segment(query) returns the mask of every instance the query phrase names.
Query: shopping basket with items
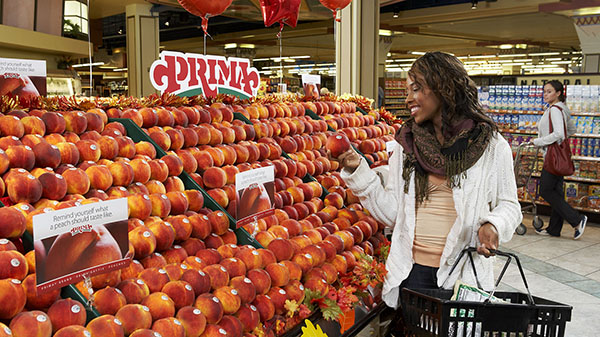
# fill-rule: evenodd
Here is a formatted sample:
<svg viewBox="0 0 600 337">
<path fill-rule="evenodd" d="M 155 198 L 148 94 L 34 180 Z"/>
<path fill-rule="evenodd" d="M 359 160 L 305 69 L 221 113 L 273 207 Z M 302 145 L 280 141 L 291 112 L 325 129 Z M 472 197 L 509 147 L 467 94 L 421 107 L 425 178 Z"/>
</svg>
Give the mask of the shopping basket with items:
<svg viewBox="0 0 600 337">
<path fill-rule="evenodd" d="M 537 297 L 531 295 L 520 261 L 516 255 L 496 250 L 495 254 L 507 258 L 493 290 L 483 301 L 472 300 L 472 292 L 465 296 L 459 293 L 458 299 L 453 299 L 453 294 L 457 291 L 437 289 L 402 289 L 402 307 L 404 322 L 408 336 L 471 337 L 526 337 L 530 336 L 549 337 L 564 337 L 566 323 L 571 319 L 572 306 L 563 304 Z M 528 294 L 517 292 L 497 292 L 496 290 L 513 258 L 515 260 L 524 284 Z M 478 288 L 482 288 L 479 283 L 472 255 L 477 249 L 472 247 L 463 250 L 451 269 L 450 275 L 454 270 L 463 256 L 467 255 L 473 269 Z"/>
<path fill-rule="evenodd" d="M 543 226 L 543 220 L 537 214 L 537 207 L 536 203 L 537 193 L 537 182 L 531 179 L 534 173 L 539 172 L 538 167 L 538 163 L 543 163 L 543 160 L 539 160 L 540 154 L 540 148 L 535 146 L 529 142 L 522 142 L 517 148 L 514 160 L 514 173 L 516 181 L 516 185 L 519 190 L 519 196 L 523 204 L 521 209 L 522 213 L 533 214 L 533 219 L 532 224 L 535 229 L 541 229 Z M 516 228 L 516 233 L 520 235 L 524 235 L 528 229 L 522 223 Z"/>
</svg>

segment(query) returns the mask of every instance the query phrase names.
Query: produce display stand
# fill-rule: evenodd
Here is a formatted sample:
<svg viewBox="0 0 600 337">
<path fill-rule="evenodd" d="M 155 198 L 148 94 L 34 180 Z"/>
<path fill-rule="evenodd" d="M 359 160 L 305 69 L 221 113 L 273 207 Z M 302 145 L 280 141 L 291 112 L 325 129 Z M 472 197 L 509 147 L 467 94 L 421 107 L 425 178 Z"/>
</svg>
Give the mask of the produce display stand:
<svg viewBox="0 0 600 337">
<path fill-rule="evenodd" d="M 354 308 L 354 324 L 341 333 L 339 322 L 326 320 L 318 310 L 306 319 L 321 327 L 328 336 L 355 336 L 368 324 L 386 308 L 385 303 L 381 302 L 368 311 L 365 306 L 358 306 Z M 204 207 L 213 211 L 221 211 L 228 217 L 229 227 L 235 233 L 238 245 L 248 245 L 258 248 L 264 248 L 245 228 L 237 228 L 236 220 L 208 194 L 206 190 L 193 180 L 189 174 L 184 171 L 177 177 L 183 182 L 185 189 L 199 191 L 204 199 Z M 116 122 L 122 125 L 126 131 L 126 136 L 136 143 L 143 141 L 150 143 L 156 151 L 156 159 L 163 157 L 168 154 L 139 126 L 130 118 L 109 118 L 108 123 Z M 81 303 L 86 311 L 86 323 L 102 315 L 92 306 L 84 294 L 74 284 L 61 288 L 60 298 L 71 298 Z M 305 323 L 301 321 L 282 335 L 287 337 L 300 336 Z M 33 236 L 26 231 L 21 238 L 26 252 L 33 250 Z M 254 124 L 241 113 L 234 113 L 234 118 L 250 125 Z M 308 173 L 300 179 L 304 182 L 319 182 L 314 176 Z M 306 115 L 315 120 L 324 120 L 307 108 Z M 321 197 L 322 201 L 330 193 L 320 184 L 322 191 Z M 280 158 L 292 159 L 283 149 Z M 371 166 L 372 162 L 353 146 L 353 147 Z M 336 132 L 338 131 L 327 125 L 328 131 Z M 368 114 L 363 110 L 359 110 L 362 114 Z"/>
</svg>

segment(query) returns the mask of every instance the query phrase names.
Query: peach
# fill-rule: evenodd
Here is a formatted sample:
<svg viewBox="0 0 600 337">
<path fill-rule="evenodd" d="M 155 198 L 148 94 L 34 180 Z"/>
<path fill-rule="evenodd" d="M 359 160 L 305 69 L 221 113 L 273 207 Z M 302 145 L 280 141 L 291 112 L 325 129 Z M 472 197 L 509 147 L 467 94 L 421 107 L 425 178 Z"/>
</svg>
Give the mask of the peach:
<svg viewBox="0 0 600 337">
<path fill-rule="evenodd" d="M 21 236 L 25 231 L 26 227 L 26 221 L 25 217 L 23 213 L 17 209 L 12 207 L 2 207 L 0 210 L 0 238 L 17 238 Z"/>
<path fill-rule="evenodd" d="M 168 170 L 168 175 L 171 176 L 176 176 L 180 175 L 183 171 L 183 163 L 181 159 L 175 154 L 169 154 L 161 158 L 167 166 Z"/>
<path fill-rule="evenodd" d="M 11 250 L 9 251 L 0 251 L 0 266 L 3 266 L 0 269 L 0 279 L 6 279 L 8 278 L 17 279 L 20 281 L 24 280 L 28 273 L 28 267 L 27 262 L 24 256 L 19 252 L 15 250 Z"/>
<path fill-rule="evenodd" d="M 176 215 L 185 213 L 188 209 L 189 203 L 184 193 L 179 191 L 172 191 L 166 193 L 166 197 L 167 196 L 171 204 L 171 214 Z"/>
<path fill-rule="evenodd" d="M 117 290 L 118 288 L 126 299 L 127 304 L 139 304 L 144 298 L 150 294 L 150 290 L 146 284 L 142 279 L 129 278 L 122 281 L 117 285 Z"/>
<path fill-rule="evenodd" d="M 61 153 L 58 147 L 50 144 L 46 142 L 41 142 L 35 145 L 34 145 L 32 149 L 35 157 L 35 165 L 38 167 L 46 167 L 55 168 L 59 166 L 61 162 Z"/>
<path fill-rule="evenodd" d="M 163 318 L 158 320 L 154 322 L 152 326 L 152 330 L 162 336 L 185 337 L 186 335 L 185 329 L 182 324 L 179 320 L 173 317 L 169 317 L 167 318 Z"/>
<path fill-rule="evenodd" d="M 0 251 L 6 251 L 13 250 L 17 250 L 17 249 L 13 242 L 12 242 L 5 238 L 1 238 L 0 241 Z M 29 263 L 28 255 L 31 255 L 29 251 L 25 256 L 28 263 L 28 264 L 30 271 L 32 270 L 32 266 Z M 34 268 L 33 271 L 34 273 Z"/>
<path fill-rule="evenodd" d="M 276 239 L 275 235 L 268 231 L 261 231 L 256 234 L 255 239 L 264 247 L 268 247 L 271 242 Z"/>
<path fill-rule="evenodd" d="M 204 205 L 204 197 L 202 193 L 200 191 L 196 190 L 185 190 L 184 193 L 186 197 L 188 200 L 188 204 L 189 204 L 188 208 L 190 211 L 197 212 L 201 210 L 199 209 L 202 209 Z"/>
<path fill-rule="evenodd" d="M 230 278 L 232 278 L 238 276 L 242 276 L 246 274 L 246 265 L 240 260 L 233 257 L 231 258 L 226 258 L 222 260 L 219 264 L 223 266 L 227 271 Z"/>
<path fill-rule="evenodd" d="M 124 280 L 137 277 L 140 272 L 144 269 L 140 262 L 139 261 L 134 259 L 131 262 L 128 266 L 120 270 L 122 271 L 121 276 L 123 280 Z"/>
<path fill-rule="evenodd" d="M 258 251 L 261 257 L 263 267 L 269 264 L 278 262 L 273 252 L 267 249 L 260 248 L 262 249 L 258 249 Z"/>
<path fill-rule="evenodd" d="M 41 198 L 43 190 L 42 185 L 36 177 L 30 174 L 24 173 L 17 173 L 4 179 L 7 189 L 7 193 L 12 203 L 25 203 L 32 204 L 36 202 Z"/>
<path fill-rule="evenodd" d="M 9 167 L 14 168 L 23 168 L 27 170 L 31 170 L 35 164 L 35 154 L 29 146 L 19 145 L 8 147 L 5 151 L 9 161 Z"/>
<path fill-rule="evenodd" d="M 175 316 L 175 305 L 173 300 L 166 294 L 162 292 L 153 292 L 147 297 L 143 300 L 141 304 L 146 306 L 150 309 L 150 313 L 152 317 L 153 321 L 163 318 Z"/>
<path fill-rule="evenodd" d="M 183 182 L 179 177 L 175 176 L 170 176 L 165 180 L 164 185 L 167 192 L 177 191 L 182 192 L 186 191 L 185 190 L 185 186 Z"/>
<path fill-rule="evenodd" d="M 277 261 L 288 260 L 292 258 L 293 253 L 293 249 L 291 243 L 286 239 L 278 238 L 271 241 L 268 245 L 268 249 L 272 251 L 277 259 Z"/>
<path fill-rule="evenodd" d="M 150 166 L 146 160 L 141 158 L 134 158 L 129 163 L 133 169 L 134 173 L 134 177 L 133 182 L 139 182 L 144 184 L 150 180 L 151 174 L 151 170 Z"/>
<path fill-rule="evenodd" d="M 163 287 L 161 291 L 169 296 L 173 300 L 176 311 L 186 306 L 191 306 L 194 302 L 195 298 L 195 294 L 193 289 L 191 285 L 184 281 L 179 280 L 177 281 L 170 281 Z"/>
<path fill-rule="evenodd" d="M 275 314 L 275 308 L 274 304 L 272 300 L 269 296 L 265 295 L 257 295 L 255 300 L 251 303 L 257 310 L 259 314 L 260 321 L 265 322 L 271 319 Z"/>
<path fill-rule="evenodd" d="M 287 299 L 287 295 L 286 291 L 279 287 L 272 287 L 267 294 L 268 297 L 270 297 L 273 304 L 275 308 L 275 314 L 280 315 L 284 313 L 285 311 L 285 302 Z M 258 310 L 258 305 L 257 308 Z"/>
<path fill-rule="evenodd" d="M 205 249 L 199 250 L 196 254 L 196 256 L 201 258 L 208 265 L 218 264 L 222 259 L 222 257 L 219 252 L 215 249 L 207 248 L 209 249 Z"/>
<path fill-rule="evenodd" d="M 139 259 L 143 258 L 151 254 L 156 250 L 157 246 L 157 241 L 156 236 L 153 231 L 149 228 L 145 226 L 140 226 L 135 228 L 128 233 L 129 242 L 133 245 L 135 257 Z"/>
<path fill-rule="evenodd" d="M 236 289 L 228 286 L 223 286 L 213 291 L 214 296 L 216 296 L 220 301 L 223 307 L 223 312 L 228 315 L 237 312 L 241 304 L 241 300 Z"/>
<path fill-rule="evenodd" d="M 192 232 L 192 225 L 189 219 L 184 215 L 177 215 L 175 216 L 171 216 L 166 219 L 172 226 L 175 231 L 175 241 L 183 241 L 187 240 L 190 236 Z"/>
<path fill-rule="evenodd" d="M 280 263 L 271 263 L 264 268 L 268 272 L 272 282 L 272 287 L 282 287 L 288 284 L 290 277 L 289 271 L 286 266 Z"/>
<path fill-rule="evenodd" d="M 261 267 L 262 266 L 262 262 L 259 252 L 254 249 L 242 249 L 236 253 L 235 257 L 241 260 L 246 266 L 247 270 L 256 269 Z"/>
<path fill-rule="evenodd" d="M 161 268 L 167 265 L 167 262 L 165 258 L 160 253 L 154 252 L 148 256 L 140 260 L 140 261 L 144 267 L 145 268 Z"/>
<path fill-rule="evenodd" d="M 211 287 L 214 290 L 226 285 L 229 284 L 229 275 L 227 271 L 223 266 L 219 265 L 210 265 L 203 268 L 203 272 L 209 275 L 210 279 Z"/>
<path fill-rule="evenodd" d="M 101 336 L 112 337 L 119 337 L 124 336 L 124 332 L 120 321 L 111 315 L 103 315 L 92 320 L 87 324 L 86 328 L 90 331 L 91 337 L 97 337 Z"/>
<path fill-rule="evenodd" d="M 223 318 L 224 310 L 220 300 L 215 296 L 209 293 L 204 293 L 206 294 L 202 294 L 196 298 L 194 305 L 196 308 L 200 309 L 201 313 L 205 316 L 207 323 L 212 324 L 216 324 Z"/>
<path fill-rule="evenodd" d="M 100 156 L 101 158 L 106 159 L 112 160 L 112 159 L 116 158 L 119 153 L 119 144 L 113 137 L 109 136 L 101 136 L 97 141 L 98 146 L 100 150 L 101 155 Z"/>
<path fill-rule="evenodd" d="M 49 308 L 60 296 L 60 289 L 55 289 L 47 291 L 42 294 L 38 294 L 36 286 L 36 274 L 31 274 L 26 277 L 22 283 L 27 297 L 27 301 L 26 305 L 27 309 L 31 310 L 36 309 L 40 310 Z"/>
<path fill-rule="evenodd" d="M 94 165 L 96 166 L 91 166 L 84 170 L 89 179 L 90 183 L 90 188 L 94 189 L 103 190 L 107 190 L 111 187 L 113 183 L 113 179 L 112 175 L 110 171 L 107 166 L 101 165 Z"/>
<path fill-rule="evenodd" d="M 120 137 L 116 137 L 115 139 L 117 142 L 119 146 L 119 151 L 118 156 L 130 159 L 133 159 L 136 153 L 135 147 L 135 143 L 133 141 L 130 137 L 122 136 Z"/>
<path fill-rule="evenodd" d="M 207 274 L 200 270 L 190 269 L 184 271 L 181 277 L 181 280 L 186 282 L 191 285 L 194 291 L 195 296 L 197 297 L 202 294 L 210 291 L 211 287 L 210 282 L 210 278 Z"/>
<path fill-rule="evenodd" d="M 103 288 L 109 286 L 113 287 L 117 285 L 121 280 L 120 274 L 121 270 L 115 270 L 110 272 L 94 276 L 91 279 L 92 283 L 92 287 L 95 289 Z"/>
<path fill-rule="evenodd" d="M 4 279 L 0 281 L 0 303 L 4 303 L 0 308 L 0 319 L 8 319 L 12 318 L 22 310 L 25 306 L 27 300 L 27 296 L 25 295 L 25 291 L 19 280 L 13 279 Z"/>
<path fill-rule="evenodd" d="M 118 310 L 122 307 L 127 304 L 126 298 L 121 291 L 116 288 L 110 287 L 106 287 L 95 292 L 93 296 L 94 301 L 94 305 L 98 311 L 102 315 L 106 315 L 104 314 L 112 315 L 116 314 Z"/>
<path fill-rule="evenodd" d="M 170 281 L 176 281 L 180 280 L 183 273 L 189 269 L 188 265 L 177 263 L 170 263 L 162 268 L 166 271 Z"/>
<path fill-rule="evenodd" d="M 135 175 L 134 171 L 132 167 L 129 163 L 122 161 L 118 162 L 114 162 L 108 165 L 108 167 L 112 175 L 113 179 L 113 185 L 118 186 L 129 186 L 133 181 Z"/>
<path fill-rule="evenodd" d="M 226 172 L 222 169 L 218 167 L 209 167 L 204 171 L 203 178 L 204 183 L 206 187 L 211 188 L 222 188 L 227 182 L 227 176 Z"/>
<path fill-rule="evenodd" d="M 72 194 L 80 194 L 82 195 L 88 192 L 90 187 L 90 180 L 87 174 L 82 170 L 78 168 L 71 168 L 66 170 L 61 174 L 65 180 L 67 184 L 67 193 Z"/>
<path fill-rule="evenodd" d="M 156 249 L 159 251 L 163 251 L 171 247 L 175 239 L 175 231 L 171 224 L 167 222 L 159 221 L 149 225 L 148 228 L 154 235 L 156 239 Z"/>
<path fill-rule="evenodd" d="M 302 303 L 303 300 L 305 296 L 305 290 L 304 286 L 300 281 L 296 280 L 291 280 L 288 285 L 283 288 L 286 292 L 290 300 L 296 301 L 298 303 Z"/>
<path fill-rule="evenodd" d="M 176 263 L 179 264 L 183 262 L 189 255 L 185 249 L 181 246 L 177 245 L 174 245 L 173 247 L 166 250 L 162 253 L 168 264 Z"/>
<path fill-rule="evenodd" d="M 256 295 L 256 288 L 250 279 L 244 276 L 238 276 L 231 279 L 230 283 L 230 287 L 234 288 L 237 292 L 242 304 L 249 303 L 253 301 Z"/>
<path fill-rule="evenodd" d="M 80 161 L 91 161 L 96 162 L 100 159 L 101 155 L 101 150 L 97 142 L 93 140 L 81 140 L 75 143 L 75 144 L 80 154 Z"/>
<path fill-rule="evenodd" d="M 26 116 L 19 121 L 22 123 L 23 129 L 25 135 L 29 134 L 33 134 L 43 136 L 46 134 L 46 127 L 43 121 L 40 117 L 36 116 Z M 16 126 L 15 130 L 10 133 L 19 133 L 19 127 L 15 125 Z M 3 126 L 6 128 L 8 125 Z"/>
<path fill-rule="evenodd" d="M 141 155 L 145 155 L 149 157 L 151 158 L 149 159 L 155 159 L 156 157 L 156 150 L 152 144 L 152 143 L 145 141 L 140 141 L 135 144 L 136 154 Z"/>
<path fill-rule="evenodd" d="M 302 269 L 302 273 L 304 274 L 308 272 L 313 266 L 313 258 L 310 254 L 306 253 L 297 253 L 292 257 L 292 261 L 296 263 Z"/>
<path fill-rule="evenodd" d="M 151 170 L 151 175 L 150 179 L 152 180 L 156 180 L 160 182 L 162 182 L 166 180 L 169 175 L 169 168 L 166 163 L 166 162 L 161 159 L 155 159 L 148 162 L 150 166 Z"/>
<path fill-rule="evenodd" d="M 151 327 L 152 323 L 152 316 L 149 307 L 138 304 L 127 304 L 118 310 L 114 318 L 118 319 L 122 323 L 122 327 L 125 334 L 128 335 L 139 329 L 147 329 Z"/>
<path fill-rule="evenodd" d="M 189 217 L 189 219 L 192 225 L 192 232 L 191 237 L 199 239 L 205 239 L 211 233 L 212 227 L 209 220 L 208 216 L 201 214 L 196 214 Z"/>
<path fill-rule="evenodd" d="M 67 326 L 76 325 L 83 326 L 86 322 L 86 312 L 84 306 L 80 303 L 72 299 L 59 299 L 50 306 L 47 313 L 50 319 L 54 331 L 57 331 Z"/>
<path fill-rule="evenodd" d="M 154 193 L 149 196 L 151 203 L 151 216 L 157 216 L 161 218 L 165 218 L 169 215 L 171 208 L 170 201 L 166 195 L 161 193 Z"/>
<path fill-rule="evenodd" d="M 148 287 L 151 293 L 155 293 L 160 291 L 165 284 L 169 282 L 168 275 L 164 269 L 154 268 L 145 269 L 139 273 L 138 278 L 144 281 Z"/>
<path fill-rule="evenodd" d="M 177 313 L 176 317 L 182 324 L 188 337 L 198 337 L 204 332 L 207 322 L 206 318 L 202 312 L 198 309 L 192 306 L 188 306 L 180 309 Z"/>
<path fill-rule="evenodd" d="M 82 326 L 76 325 L 70 325 L 72 326 L 67 326 L 60 329 L 54 334 L 54 337 L 86 337 L 91 336 L 91 334 L 88 329 Z"/>
<path fill-rule="evenodd" d="M 47 314 L 41 311 L 34 310 L 36 311 L 26 311 L 19 314 L 10 321 L 10 328 L 14 336 L 51 336 L 52 332 L 52 324 Z"/>
<path fill-rule="evenodd" d="M 237 317 L 229 315 L 225 315 L 218 324 L 222 329 L 226 331 L 226 336 L 238 337 L 242 337 L 243 332 L 244 328 L 241 322 Z"/>
<path fill-rule="evenodd" d="M 260 269 L 255 269 L 247 271 L 247 277 L 251 280 L 254 285 L 256 290 L 256 294 L 266 294 L 271 287 L 271 279 L 268 272 L 264 270 Z"/>
</svg>

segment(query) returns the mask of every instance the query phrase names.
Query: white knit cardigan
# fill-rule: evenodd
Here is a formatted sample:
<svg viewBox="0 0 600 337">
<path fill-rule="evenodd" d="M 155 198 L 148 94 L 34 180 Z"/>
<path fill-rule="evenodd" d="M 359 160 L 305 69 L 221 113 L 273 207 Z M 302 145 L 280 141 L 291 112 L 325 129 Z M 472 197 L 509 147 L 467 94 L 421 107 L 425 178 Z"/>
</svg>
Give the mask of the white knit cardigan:
<svg viewBox="0 0 600 337">
<path fill-rule="evenodd" d="M 490 222 L 497 228 L 500 243 L 509 241 L 522 218 L 513 169 L 512 152 L 506 140 L 500 134 L 494 133 L 482 157 L 466 172 L 467 176 L 461 183 L 461 187 L 453 188 L 453 198 L 457 214 L 457 218 L 448 235 L 437 274 L 439 287 L 451 289 L 458 278 L 467 283 L 475 285 L 476 281 L 470 264 L 464 257 L 453 274 L 449 275 L 450 270 L 460 252 L 466 247 L 479 245 L 478 230 L 483 223 Z M 412 252 L 415 228 L 415 196 L 414 175 L 411 176 L 408 194 L 403 193 L 405 182 L 402 178 L 403 150 L 401 146 L 396 146 L 393 154 L 389 160 L 389 172 L 387 181 L 384 186 L 378 175 L 370 169 L 364 159 L 352 174 L 343 169 L 341 175 L 349 188 L 359 197 L 362 204 L 377 220 L 393 228 L 390 253 L 386 265 L 388 271 L 383 288 L 383 299 L 387 305 L 394 308 L 398 306 L 401 282 L 407 278 L 414 262 Z M 483 288 L 488 290 L 494 287 L 493 259 L 474 254 L 474 260 L 478 276 Z"/>
</svg>

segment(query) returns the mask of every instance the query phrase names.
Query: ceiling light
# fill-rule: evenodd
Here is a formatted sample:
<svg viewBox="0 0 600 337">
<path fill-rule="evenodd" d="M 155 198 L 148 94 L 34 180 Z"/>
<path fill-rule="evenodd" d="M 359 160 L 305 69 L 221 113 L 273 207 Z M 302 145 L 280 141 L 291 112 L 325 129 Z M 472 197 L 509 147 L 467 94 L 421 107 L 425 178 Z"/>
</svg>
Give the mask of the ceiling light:
<svg viewBox="0 0 600 337">
<path fill-rule="evenodd" d="M 396 9 L 393 13 L 393 18 L 398 18 L 399 16 L 399 11 L 397 10 Z"/>
<path fill-rule="evenodd" d="M 527 49 L 528 45 L 526 44 L 517 44 L 516 43 L 515 48 L 520 49 Z"/>
<path fill-rule="evenodd" d="M 295 59 L 307 59 L 311 57 L 308 55 L 304 55 L 302 56 L 291 56 L 288 58 Z"/>
<path fill-rule="evenodd" d="M 240 48 L 254 49 L 255 47 L 255 45 L 253 44 L 240 44 Z"/>
<path fill-rule="evenodd" d="M 76 64 L 72 66 L 73 68 L 84 67 L 96 66 L 100 66 L 106 64 L 103 62 L 94 62 L 96 63 L 92 63 Z"/>
<path fill-rule="evenodd" d="M 260 61 L 267 61 L 270 59 L 268 58 L 255 58 L 257 59 L 254 59 L 252 60 L 257 62 Z"/>
<path fill-rule="evenodd" d="M 476 10 L 477 8 L 478 0 L 472 0 L 471 2 L 472 6 L 471 8 L 472 10 Z"/>
<path fill-rule="evenodd" d="M 237 43 L 227 43 L 229 44 L 225 44 L 224 49 L 230 49 L 237 48 Z"/>
<path fill-rule="evenodd" d="M 499 48 L 502 49 L 512 49 L 513 47 L 513 45 L 511 44 L 503 44 L 499 45 Z"/>
<path fill-rule="evenodd" d="M 165 27 L 166 25 L 167 27 L 170 25 L 169 21 L 166 21 L 165 23 Z"/>
<path fill-rule="evenodd" d="M 379 35 L 382 36 L 392 36 L 392 32 L 391 30 L 379 29 Z"/>
<path fill-rule="evenodd" d="M 116 68 L 118 69 L 113 69 L 114 72 L 123 72 L 128 70 L 128 68 Z"/>
<path fill-rule="evenodd" d="M 409 51 L 409 54 L 418 55 L 425 55 L 426 53 L 427 52 L 413 51 Z"/>
<path fill-rule="evenodd" d="M 541 52 L 539 53 L 529 53 L 529 56 L 545 56 L 557 55 L 561 54 L 558 52 Z"/>
<path fill-rule="evenodd" d="M 499 55 L 497 56 L 501 58 L 512 57 L 526 57 L 526 54 L 506 54 L 504 55 Z"/>
</svg>

